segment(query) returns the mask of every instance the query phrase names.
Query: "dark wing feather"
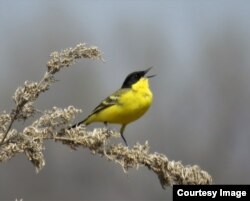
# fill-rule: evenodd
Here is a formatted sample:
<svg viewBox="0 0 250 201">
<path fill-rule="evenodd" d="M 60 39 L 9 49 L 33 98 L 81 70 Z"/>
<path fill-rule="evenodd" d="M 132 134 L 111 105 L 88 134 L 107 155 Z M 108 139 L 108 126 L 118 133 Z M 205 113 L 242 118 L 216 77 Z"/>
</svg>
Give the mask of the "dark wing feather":
<svg viewBox="0 0 250 201">
<path fill-rule="evenodd" d="M 119 99 L 121 95 L 122 94 L 126 91 L 128 90 L 126 89 L 121 89 L 117 91 L 110 96 L 105 99 L 93 110 L 91 115 L 95 114 L 107 108 L 116 104 L 119 104 Z"/>
<path fill-rule="evenodd" d="M 130 89 L 121 89 L 117 91 L 110 96 L 103 100 L 92 112 L 87 118 L 70 127 L 71 128 L 76 128 L 74 127 L 81 125 L 79 124 L 85 123 L 88 118 L 94 114 L 95 114 L 105 109 L 106 108 L 107 108 L 116 104 L 122 104 L 118 102 L 120 101 L 119 100 L 120 96 Z"/>
</svg>

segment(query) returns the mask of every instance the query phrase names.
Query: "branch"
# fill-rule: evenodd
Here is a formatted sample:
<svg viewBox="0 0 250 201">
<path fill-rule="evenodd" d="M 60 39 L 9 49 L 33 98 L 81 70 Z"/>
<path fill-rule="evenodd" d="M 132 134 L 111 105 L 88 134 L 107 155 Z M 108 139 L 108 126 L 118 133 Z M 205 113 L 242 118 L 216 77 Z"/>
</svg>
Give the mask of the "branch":
<svg viewBox="0 0 250 201">
<path fill-rule="evenodd" d="M 55 107 L 42 113 L 39 118 L 29 125 L 25 127 L 22 131 L 18 131 L 12 127 L 15 120 L 25 120 L 33 116 L 37 110 L 35 109 L 34 104 L 41 93 L 47 91 L 55 80 L 53 75 L 65 67 L 69 67 L 81 58 L 102 59 L 100 52 L 96 47 L 88 47 L 84 44 L 78 44 L 75 48 L 71 48 L 58 52 L 52 53 L 50 59 L 47 64 L 47 70 L 40 82 L 25 81 L 24 86 L 18 87 L 13 97 L 15 104 L 15 108 L 9 113 L 3 112 L 0 116 L 0 162 L 5 162 L 11 159 L 17 154 L 25 154 L 39 172 L 45 165 L 45 161 L 43 153 L 44 147 L 44 141 L 51 140 L 65 144 L 74 150 L 80 147 L 89 149 L 93 155 L 97 155 L 121 165 L 125 173 L 130 168 L 138 168 L 143 165 L 155 173 L 158 177 L 163 188 L 177 184 L 211 184 L 212 180 L 211 176 L 197 165 L 191 166 L 184 166 L 181 162 L 171 161 L 163 154 L 149 152 L 149 146 L 147 142 L 143 145 L 137 144 L 130 148 L 126 147 L 121 144 L 114 145 L 110 143 L 110 139 L 114 137 L 120 136 L 120 134 L 110 130 L 104 129 L 95 129 L 89 133 L 83 125 L 67 130 L 68 126 L 81 110 L 77 109 L 73 106 L 63 109 Z"/>
<path fill-rule="evenodd" d="M 163 154 L 155 153 L 149 153 L 149 146 L 147 142 L 143 145 L 138 144 L 138 143 L 131 148 L 126 147 L 121 144 L 115 145 L 109 144 L 109 139 L 112 137 L 118 137 L 116 132 L 105 129 L 96 129 L 92 132 L 87 132 L 84 126 L 80 126 L 74 129 L 66 130 L 66 134 L 62 136 L 54 135 L 54 129 L 57 129 L 58 125 L 51 129 L 41 126 L 41 124 L 46 125 L 50 125 L 56 118 L 47 118 L 51 115 L 57 118 L 65 117 L 70 110 L 74 112 L 77 111 L 72 107 L 71 107 L 63 111 L 57 108 L 56 111 L 52 112 L 38 121 L 34 124 L 26 128 L 22 134 L 23 135 L 15 135 L 2 149 L 0 153 L 0 162 L 8 160 L 13 157 L 18 153 L 24 153 L 34 165 L 38 172 L 46 164 L 42 153 L 44 140 L 53 140 L 67 145 L 74 150 L 80 147 L 89 149 L 93 155 L 98 155 L 106 159 L 117 163 L 122 166 L 122 167 L 125 172 L 130 168 L 137 168 L 141 166 L 144 166 L 153 171 L 158 177 L 163 188 L 177 184 L 212 184 L 212 177 L 205 171 L 196 165 L 192 166 L 184 166 L 181 162 L 171 161 Z M 61 115 L 55 115 L 56 113 Z"/>
<path fill-rule="evenodd" d="M 33 104 L 37 99 L 41 93 L 47 91 L 51 85 L 55 82 L 54 74 L 62 69 L 62 68 L 71 66 L 73 64 L 79 59 L 83 58 L 96 59 L 102 59 L 101 54 L 97 47 L 87 47 L 86 44 L 79 44 L 74 48 L 70 48 L 63 50 L 60 52 L 54 52 L 50 54 L 50 59 L 47 63 L 47 70 L 44 75 L 40 82 L 25 81 L 24 86 L 18 87 L 13 97 L 13 99 L 16 105 L 15 107 L 9 115 L 8 120 L 3 122 L 0 126 L 0 130 L 3 130 L 2 136 L 3 134 L 0 144 L 4 144 L 4 141 L 8 134 L 15 120 L 21 120 L 21 119 L 25 120 L 34 114 L 36 111 L 33 106 Z"/>
</svg>

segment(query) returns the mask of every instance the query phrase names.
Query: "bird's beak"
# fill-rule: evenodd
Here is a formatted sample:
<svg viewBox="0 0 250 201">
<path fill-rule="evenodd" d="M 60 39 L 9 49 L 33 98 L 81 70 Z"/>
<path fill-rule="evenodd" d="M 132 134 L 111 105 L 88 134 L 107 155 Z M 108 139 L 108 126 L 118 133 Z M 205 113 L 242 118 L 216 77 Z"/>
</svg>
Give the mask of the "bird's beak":
<svg viewBox="0 0 250 201">
<path fill-rule="evenodd" d="M 152 65 L 151 67 L 147 69 L 143 72 L 145 72 L 145 76 L 153 67 Z M 150 75 L 145 77 L 150 78 L 151 78 L 157 75 Z"/>
<path fill-rule="evenodd" d="M 151 78 L 157 76 L 155 75 L 149 75 L 151 76 L 147 76 L 147 78 Z"/>
</svg>

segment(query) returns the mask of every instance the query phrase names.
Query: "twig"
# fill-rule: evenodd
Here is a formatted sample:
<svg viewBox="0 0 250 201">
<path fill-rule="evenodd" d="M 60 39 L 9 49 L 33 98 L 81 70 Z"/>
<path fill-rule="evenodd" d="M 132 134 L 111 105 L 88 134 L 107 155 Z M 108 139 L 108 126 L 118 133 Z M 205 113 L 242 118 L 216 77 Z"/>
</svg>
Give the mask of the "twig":
<svg viewBox="0 0 250 201">
<path fill-rule="evenodd" d="M 4 132 L 2 138 L 0 142 L 0 146 L 1 146 L 8 141 L 4 142 L 15 120 L 20 119 L 26 119 L 34 114 L 35 110 L 32 105 L 37 99 L 41 93 L 47 91 L 51 85 L 55 81 L 54 74 L 59 71 L 64 67 L 68 67 L 75 63 L 79 59 L 83 58 L 94 59 L 99 59 L 103 60 L 100 52 L 97 47 L 88 47 L 84 44 L 78 44 L 76 47 L 63 50 L 60 52 L 54 52 L 50 55 L 50 59 L 47 63 L 47 70 L 42 78 L 39 83 L 35 82 L 30 82 L 26 81 L 22 87 L 18 87 L 13 97 L 16 104 L 16 108 L 12 110 L 12 115 L 10 115 L 10 121 L 7 127 L 5 125 Z M 25 107 L 26 111 L 23 111 Z"/>
<path fill-rule="evenodd" d="M 20 112 L 21 114 L 22 109 L 27 102 L 31 101 L 32 100 L 21 98 L 20 97 L 20 102 L 18 102 L 15 109 L 12 111 L 15 111 L 11 113 L 14 115 L 11 115 L 11 120 L 6 130 L 0 143 L 0 147 L 3 143 L 4 145 L 4 141 L 8 134 L 14 122 L 17 118 Z M 46 83 L 49 79 L 53 80 L 52 76 L 51 71 L 47 72 L 46 72 L 42 79 L 40 81 L 37 86 L 38 89 L 40 89 L 42 85 L 43 85 L 46 80 Z M 38 90 L 35 92 L 37 93 L 32 96 L 38 98 L 38 97 L 40 93 L 45 91 L 45 89 L 40 91 Z M 47 85 L 46 90 L 48 90 L 48 86 Z M 32 101 L 34 101 L 33 99 Z"/>
<path fill-rule="evenodd" d="M 45 128 L 31 127 L 26 130 L 23 134 L 18 137 L 11 140 L 8 145 L 4 145 L 4 147 L 0 154 L 6 156 L 4 160 L 8 160 L 18 153 L 25 153 L 32 162 L 38 171 L 46 164 L 42 153 L 44 140 L 53 140 L 68 145 L 71 149 L 75 150 L 80 147 L 86 148 L 90 150 L 92 154 L 101 156 L 106 158 L 107 160 L 115 162 L 121 166 L 126 173 L 131 168 L 137 168 L 141 166 L 144 166 L 153 171 L 157 175 L 162 186 L 162 188 L 176 184 L 211 184 L 212 180 L 211 176 L 197 165 L 191 166 L 190 165 L 184 166 L 181 162 L 171 161 L 163 154 L 155 153 L 149 153 L 149 146 L 147 142 L 143 145 L 137 143 L 137 144 L 130 148 L 121 144 L 113 145 L 107 144 L 110 138 L 118 135 L 113 131 L 106 132 L 108 131 L 105 129 L 96 129 L 92 132 L 87 132 L 83 126 L 80 126 L 74 129 L 67 130 L 64 136 L 58 136 L 44 131 Z M 3 157 L 0 157 L 0 162 L 3 161 Z M 28 152 L 26 150 L 34 150 Z M 34 134 L 34 137 L 29 136 Z"/>
</svg>

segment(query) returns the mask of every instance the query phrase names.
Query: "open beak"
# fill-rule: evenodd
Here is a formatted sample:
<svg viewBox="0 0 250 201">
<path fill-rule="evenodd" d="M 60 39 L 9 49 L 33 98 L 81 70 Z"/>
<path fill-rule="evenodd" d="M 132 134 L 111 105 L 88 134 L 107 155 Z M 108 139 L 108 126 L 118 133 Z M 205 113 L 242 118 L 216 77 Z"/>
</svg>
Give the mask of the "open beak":
<svg viewBox="0 0 250 201">
<path fill-rule="evenodd" d="M 155 75 L 149 75 L 151 76 L 147 76 L 147 78 L 151 78 L 157 76 Z"/>
<path fill-rule="evenodd" d="M 151 67 L 147 69 L 143 72 L 145 72 L 145 76 L 153 67 L 152 65 Z M 149 75 L 145 77 L 150 78 L 151 78 L 157 75 Z"/>
</svg>

